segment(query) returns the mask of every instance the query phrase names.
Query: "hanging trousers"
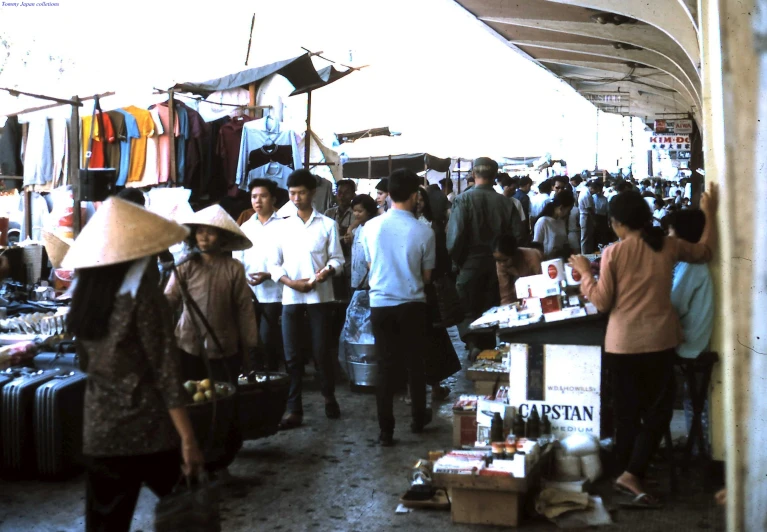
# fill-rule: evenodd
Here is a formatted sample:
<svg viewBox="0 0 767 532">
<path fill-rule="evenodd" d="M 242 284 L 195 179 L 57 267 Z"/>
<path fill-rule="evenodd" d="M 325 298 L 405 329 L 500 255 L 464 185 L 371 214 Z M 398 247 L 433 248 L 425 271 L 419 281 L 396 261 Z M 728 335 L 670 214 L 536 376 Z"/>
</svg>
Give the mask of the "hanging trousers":
<svg viewBox="0 0 767 532">
<path fill-rule="evenodd" d="M 614 410 L 616 430 L 616 463 L 620 471 L 627 471 L 641 478 L 644 476 L 648 465 L 670 423 L 673 413 L 675 386 L 673 366 L 675 351 L 672 349 L 660 352 L 637 354 L 620 354 L 610 355 L 610 361 L 614 376 Z"/>
</svg>

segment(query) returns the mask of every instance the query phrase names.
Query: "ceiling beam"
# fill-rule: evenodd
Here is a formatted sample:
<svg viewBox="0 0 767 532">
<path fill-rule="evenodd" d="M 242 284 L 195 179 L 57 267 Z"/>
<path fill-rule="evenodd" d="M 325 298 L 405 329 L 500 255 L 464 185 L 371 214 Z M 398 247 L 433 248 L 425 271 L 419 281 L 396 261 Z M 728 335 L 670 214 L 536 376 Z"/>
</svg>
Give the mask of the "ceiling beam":
<svg viewBox="0 0 767 532">
<path fill-rule="evenodd" d="M 631 99 L 652 106 L 657 106 L 660 108 L 671 108 L 675 111 L 682 112 L 690 112 L 689 106 L 678 98 L 674 98 L 673 94 L 659 92 L 654 92 L 647 87 L 629 82 L 622 82 L 606 84 L 597 84 L 585 82 L 581 82 L 569 81 L 571 85 L 580 93 L 620 92 L 629 94 Z"/>
<path fill-rule="evenodd" d="M 679 44 L 696 68 L 700 70 L 700 49 L 697 30 L 691 19 L 689 10 L 685 10 L 679 0 L 547 0 L 547 1 L 571 6 L 575 6 L 619 14 L 645 22 L 661 30 Z"/>
<path fill-rule="evenodd" d="M 593 76 L 600 75 L 603 77 L 619 74 L 625 76 L 631 73 L 631 67 L 622 64 L 593 61 L 585 61 L 561 59 L 540 59 L 541 63 L 552 69 L 552 65 L 557 65 L 565 67 L 573 67 L 579 69 L 590 71 L 584 74 Z M 645 82 L 665 88 L 677 91 L 685 102 L 690 106 L 695 106 L 694 100 L 689 96 L 679 81 L 665 73 L 653 68 L 639 67 L 634 70 L 634 76 L 641 79 Z"/>
<path fill-rule="evenodd" d="M 698 107 L 700 106 L 698 87 L 690 81 L 681 69 L 663 56 L 647 50 L 628 50 L 618 49 L 608 45 L 594 45 L 537 41 L 511 41 L 515 46 L 531 47 L 604 57 L 637 63 L 656 68 L 665 72 L 678 80 L 684 87 Z M 538 53 L 539 61 L 546 56 Z"/>
<path fill-rule="evenodd" d="M 683 70 L 691 82 L 700 83 L 700 72 L 677 43 L 657 28 L 647 25 L 625 24 L 618 26 L 584 22 L 560 21 L 504 17 L 480 17 L 482 21 L 538 29 L 630 44 L 645 49 L 653 51 L 665 57 Z"/>
</svg>

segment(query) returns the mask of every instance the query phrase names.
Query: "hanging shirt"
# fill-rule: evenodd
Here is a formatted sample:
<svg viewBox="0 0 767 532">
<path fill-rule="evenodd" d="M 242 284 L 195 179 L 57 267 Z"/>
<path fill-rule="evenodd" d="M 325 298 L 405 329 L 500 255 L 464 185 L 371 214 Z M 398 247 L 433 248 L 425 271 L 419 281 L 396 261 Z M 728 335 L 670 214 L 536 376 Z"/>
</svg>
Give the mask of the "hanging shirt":
<svg viewBox="0 0 767 532">
<path fill-rule="evenodd" d="M 175 141 L 176 151 L 177 181 L 183 181 L 185 167 L 186 149 L 186 142 L 190 135 L 189 128 L 187 109 L 183 104 L 177 104 L 175 108 L 179 126 L 179 138 Z"/>
<path fill-rule="evenodd" d="M 256 178 L 264 178 L 274 182 L 280 188 L 287 190 L 287 179 L 293 171 L 290 167 L 275 162 L 273 163 L 269 163 L 258 168 L 251 170 L 248 174 L 247 179 L 247 183 Z"/>
<path fill-rule="evenodd" d="M 138 138 L 132 139 L 131 143 L 130 166 L 127 182 L 134 182 L 141 181 L 146 162 L 147 146 L 147 139 L 155 135 L 155 123 L 149 111 L 134 106 L 130 106 L 123 109 L 136 119 L 139 134 Z"/>
<path fill-rule="evenodd" d="M 332 266 L 337 274 L 341 273 L 345 261 L 341 247 L 336 222 L 314 210 L 306 224 L 297 214 L 287 218 L 280 227 L 277 244 L 270 253 L 270 272 L 273 280 L 278 280 L 284 276 L 294 280 L 316 278 L 316 272 L 328 266 Z M 317 283 L 314 289 L 307 293 L 300 293 L 286 286 L 283 287 L 283 305 L 328 303 L 334 300 L 333 284 L 330 278 L 322 283 Z"/>
<path fill-rule="evenodd" d="M 211 197 L 220 197 L 226 194 L 227 190 L 227 184 L 225 179 L 222 161 L 221 157 L 217 154 L 217 146 L 220 132 L 222 127 L 231 121 L 229 115 L 205 124 L 202 142 L 202 155 L 203 161 L 202 168 L 203 182 L 207 184 L 206 190 Z M 204 116 L 201 112 L 201 117 Z"/>
<path fill-rule="evenodd" d="M 329 180 L 317 176 L 317 182 L 318 184 L 312 204 L 319 212 L 324 212 L 328 210 L 333 203 L 333 187 Z"/>
<path fill-rule="evenodd" d="M 216 152 L 220 158 L 223 168 L 223 175 L 225 179 L 226 187 L 228 194 L 233 197 L 237 195 L 237 189 L 236 185 L 239 180 L 237 180 L 241 141 L 244 125 L 253 119 L 249 117 L 236 117 L 221 127 L 218 138 Z"/>
<path fill-rule="evenodd" d="M 53 177 L 53 151 L 49 124 L 47 118 L 42 118 L 30 122 L 27 137 L 27 142 L 24 155 L 23 176 L 23 182 L 24 186 L 35 185 L 42 185 L 51 181 Z"/>
<path fill-rule="evenodd" d="M 258 216 L 254 215 L 241 225 L 241 229 L 254 245 L 245 251 L 235 251 L 233 256 L 243 264 L 247 278 L 249 274 L 269 272 L 269 257 L 277 243 L 281 226 L 285 222 L 274 212 L 266 223 L 261 223 Z M 257 286 L 250 286 L 259 303 L 282 303 L 283 284 L 274 279 L 269 279 Z"/>
<path fill-rule="evenodd" d="M 550 197 L 544 194 L 538 194 L 532 198 L 530 202 L 530 218 L 534 220 L 540 217 L 542 211 L 546 204 L 552 201 Z"/>
<path fill-rule="evenodd" d="M 20 125 L 16 116 L 8 117 L 4 126 L 0 132 L 0 175 L 9 176 L 18 176 L 23 175 L 23 166 L 21 156 L 21 150 L 22 130 Z"/>
<path fill-rule="evenodd" d="M 111 168 L 119 169 L 121 160 L 121 143 L 126 139 L 127 133 L 124 115 L 116 111 L 108 111 L 106 113 L 112 125 L 115 136 L 115 140 L 107 144 L 106 149 L 106 167 Z"/>
<path fill-rule="evenodd" d="M 283 131 L 279 133 L 271 132 L 251 127 L 249 122 L 242 127 L 241 140 L 239 150 L 239 157 L 236 174 L 236 183 L 240 185 L 247 175 L 246 170 L 249 156 L 252 151 L 260 148 L 266 145 L 277 145 L 290 146 L 293 152 L 294 168 L 302 168 L 295 133 L 292 131 Z"/>
<path fill-rule="evenodd" d="M 258 129 L 271 133 L 280 133 L 282 126 L 282 122 L 276 120 L 268 116 L 260 119 L 254 120 L 249 123 L 249 128 Z"/>
<path fill-rule="evenodd" d="M 184 186 L 201 191 L 207 190 L 209 179 L 204 176 L 203 171 L 203 141 L 205 134 L 206 125 L 201 116 L 196 110 L 192 109 L 186 106 L 187 113 L 189 134 L 186 144 L 184 172 L 183 176 L 179 176 L 179 179 Z"/>
<path fill-rule="evenodd" d="M 264 146 L 249 153 L 248 160 L 247 171 L 260 167 L 271 162 L 276 162 L 289 167 L 293 168 L 294 163 L 293 154 L 293 150 L 291 146 L 280 146 L 276 145 Z"/>
<path fill-rule="evenodd" d="M 63 118 L 55 118 L 51 120 L 51 134 L 53 154 L 53 169 L 52 180 L 49 184 L 51 188 L 63 185 L 67 182 L 69 166 L 69 144 L 67 119 Z"/>
<path fill-rule="evenodd" d="M 174 137 L 178 137 L 180 133 L 179 115 L 175 114 L 173 128 L 170 124 L 169 109 L 167 106 L 159 105 L 154 108 L 159 116 L 163 129 L 163 133 L 159 135 L 159 144 L 158 148 L 159 160 L 159 182 L 164 183 L 168 181 L 170 174 L 170 151 L 171 147 L 170 134 L 172 130 Z"/>
<path fill-rule="evenodd" d="M 136 187 L 141 187 L 157 185 L 159 182 L 160 171 L 159 148 L 159 136 L 163 134 L 164 130 L 158 113 L 155 108 L 149 111 L 154 127 L 154 136 L 147 138 L 145 166 L 140 181 L 130 183 L 129 186 Z"/>
<path fill-rule="evenodd" d="M 101 133 L 98 118 L 93 124 L 93 138 L 89 168 L 105 168 L 105 153 L 107 146 L 103 144 L 104 139 L 108 143 L 115 142 L 115 133 L 108 115 L 102 114 L 101 121 L 106 131 L 106 136 Z M 82 168 L 85 168 L 86 160 L 86 152 L 88 152 L 91 133 L 91 123 L 93 118 L 92 114 L 82 117 L 81 137 Z"/>
<path fill-rule="evenodd" d="M 135 117 L 123 109 L 117 109 L 116 112 L 123 114 L 126 131 L 125 139 L 121 139 L 120 146 L 120 165 L 118 173 L 117 186 L 124 186 L 127 180 L 130 168 L 131 152 L 131 143 L 132 139 L 138 139 L 140 135 Z"/>
</svg>

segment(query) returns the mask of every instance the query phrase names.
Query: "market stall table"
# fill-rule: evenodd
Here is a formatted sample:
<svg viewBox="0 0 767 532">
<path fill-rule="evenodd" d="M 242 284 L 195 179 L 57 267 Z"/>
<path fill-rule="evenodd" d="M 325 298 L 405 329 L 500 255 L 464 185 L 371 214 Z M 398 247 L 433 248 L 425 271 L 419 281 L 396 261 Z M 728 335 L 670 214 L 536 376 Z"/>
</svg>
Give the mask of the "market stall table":
<svg viewBox="0 0 767 532">
<path fill-rule="evenodd" d="M 536 408 L 540 416 L 547 414 L 551 421 L 554 434 L 562 438 L 574 433 L 594 434 L 600 438 L 610 433 L 609 416 L 602 416 L 602 404 L 606 395 L 603 385 L 603 346 L 608 316 L 603 314 L 597 314 L 551 322 L 542 321 L 516 327 L 495 328 L 495 333 L 500 341 L 511 344 L 510 356 L 509 403 L 518 409 L 525 418 Z"/>
</svg>

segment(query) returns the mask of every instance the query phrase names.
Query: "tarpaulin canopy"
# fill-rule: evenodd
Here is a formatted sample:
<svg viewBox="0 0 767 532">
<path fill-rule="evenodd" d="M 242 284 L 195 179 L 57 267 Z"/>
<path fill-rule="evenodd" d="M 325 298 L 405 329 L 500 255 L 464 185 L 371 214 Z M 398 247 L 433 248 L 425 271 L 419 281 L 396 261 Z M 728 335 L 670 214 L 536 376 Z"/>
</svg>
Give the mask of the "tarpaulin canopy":
<svg viewBox="0 0 767 532">
<path fill-rule="evenodd" d="M 393 170 L 402 169 L 408 169 L 418 173 L 428 169 L 443 172 L 450 170 L 451 158 L 442 159 L 425 153 L 417 154 L 408 154 L 349 159 L 343 166 L 343 172 L 344 178 L 360 179 L 365 178 L 382 178 L 388 176 Z"/>
<path fill-rule="evenodd" d="M 245 70 L 222 77 L 198 83 L 192 82 L 177 83 L 174 88 L 178 90 L 198 94 L 206 97 L 215 92 L 240 87 L 245 87 L 252 83 L 262 80 L 273 74 L 278 74 L 285 77 L 295 88 L 291 95 L 299 94 L 320 88 L 346 76 L 354 70 L 350 69 L 341 72 L 332 66 L 316 71 L 309 53 L 297 57 Z"/>
</svg>

